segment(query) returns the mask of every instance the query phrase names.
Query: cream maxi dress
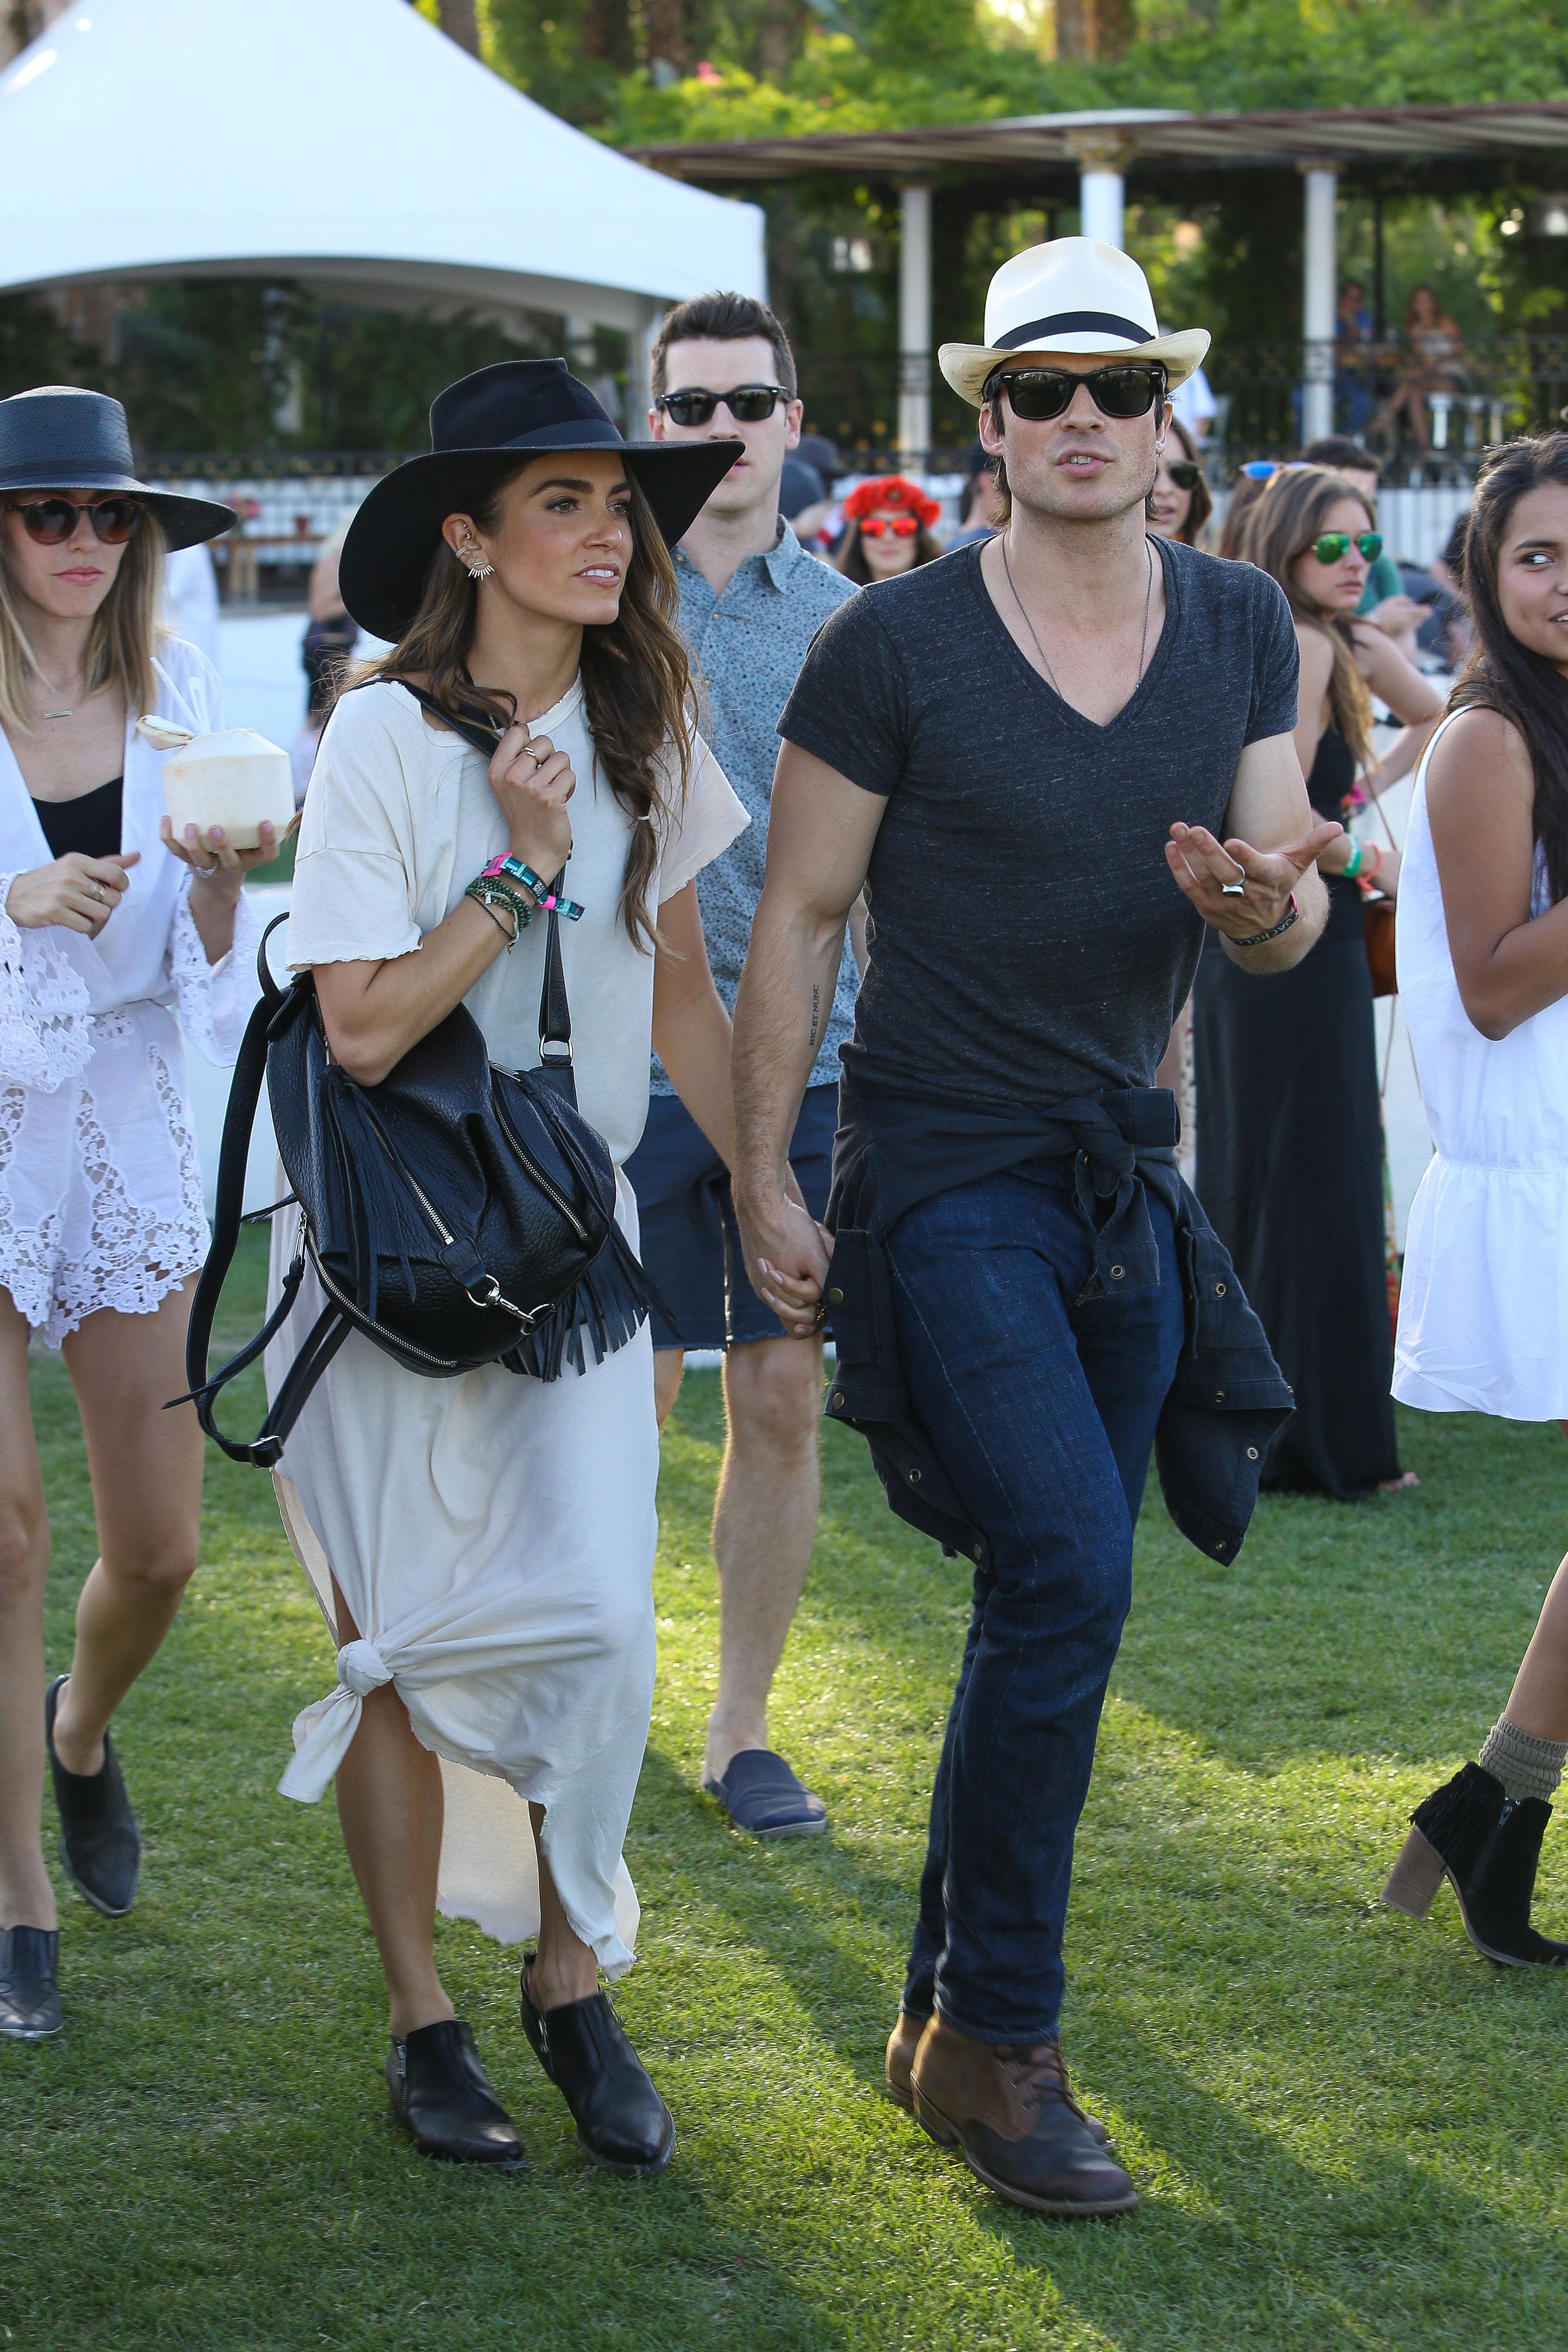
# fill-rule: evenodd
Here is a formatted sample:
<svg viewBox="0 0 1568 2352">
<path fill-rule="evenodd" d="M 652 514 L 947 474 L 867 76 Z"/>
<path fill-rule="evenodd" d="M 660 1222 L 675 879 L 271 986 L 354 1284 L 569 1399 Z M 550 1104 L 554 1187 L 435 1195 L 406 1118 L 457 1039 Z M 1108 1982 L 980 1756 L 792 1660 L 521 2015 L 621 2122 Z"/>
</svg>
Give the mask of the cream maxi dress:
<svg viewBox="0 0 1568 2352">
<path fill-rule="evenodd" d="M 348 1748 L 369 1690 L 393 1680 L 420 1740 L 442 1759 L 447 1803 L 439 1907 L 512 1943 L 538 1927 L 536 1865 L 526 1801 L 547 1808 L 543 1846 L 570 1923 L 612 1978 L 631 1965 L 637 1907 L 620 1853 L 646 1744 L 656 1654 L 651 1591 L 658 1450 L 647 1326 L 600 1364 L 547 1384 L 491 1366 L 449 1381 L 410 1374 L 358 1334 L 350 1337 L 308 1403 L 275 1475 L 287 1532 L 331 1623 L 331 1570 L 363 1637 L 339 1651 L 337 1689 L 300 1716 L 283 1793 L 308 1802 L 321 1797 Z M 481 755 L 428 720 L 404 688 L 381 683 L 345 695 L 325 730 L 302 820 L 288 939 L 291 967 L 414 954 L 508 835 Z M 654 959 L 630 940 L 617 916 L 632 822 L 595 769 L 579 683 L 532 726 L 569 755 L 577 778 L 566 888 L 586 911 L 562 928 L 579 1106 L 620 1169 L 640 1138 L 647 1102 Z M 545 925 L 537 920 L 512 952 L 500 955 L 466 1000 L 498 1064 L 536 1067 Z M 672 898 L 749 821 L 713 757 L 700 744 L 685 807 L 668 835 L 651 904 Z M 292 1317 L 268 1354 L 268 1383 L 275 1388 L 323 1302 L 310 1276 Z M 294 1248 L 294 1218 L 274 1218 L 273 1291 Z M 617 1217 L 636 1245 L 636 1201 L 620 1175 Z"/>
<path fill-rule="evenodd" d="M 1411 1207 L 1402 1281 L 1392 1392 L 1405 1404 L 1431 1412 L 1468 1411 L 1532 1422 L 1568 1416 L 1568 998 L 1542 1009 L 1499 1041 L 1484 1038 L 1466 1014 L 1454 971 L 1426 805 L 1426 780 L 1434 750 L 1451 719 L 1432 737 L 1417 776 L 1397 899 L 1397 964 L 1401 997 L 1435 1148 Z M 1531 902 L 1532 920 L 1552 906 L 1543 859 L 1538 852 Z"/>
</svg>

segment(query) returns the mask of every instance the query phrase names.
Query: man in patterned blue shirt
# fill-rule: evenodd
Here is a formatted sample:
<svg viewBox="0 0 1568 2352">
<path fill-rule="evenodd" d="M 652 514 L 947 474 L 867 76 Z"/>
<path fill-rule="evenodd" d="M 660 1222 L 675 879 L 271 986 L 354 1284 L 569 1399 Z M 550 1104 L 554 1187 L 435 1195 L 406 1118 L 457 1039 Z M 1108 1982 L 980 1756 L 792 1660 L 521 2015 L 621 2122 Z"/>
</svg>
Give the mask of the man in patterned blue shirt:
<svg viewBox="0 0 1568 2352">
<path fill-rule="evenodd" d="M 685 1346 L 723 1349 L 727 1441 L 712 1531 L 721 1599 L 720 1688 L 708 1729 L 703 1783 L 741 1827 L 773 1837 L 823 1830 L 826 1809 L 767 1743 L 767 1698 L 808 1570 L 820 1501 L 817 1429 L 822 1400 L 822 1341 L 793 1339 L 747 1283 L 725 1168 L 655 1065 L 647 1130 L 626 1170 L 638 1197 L 643 1259 L 675 1318 L 675 1331 L 655 1320 L 656 1395 L 661 1425 L 679 1392 Z M 802 415 L 791 348 L 774 314 L 751 297 L 719 292 L 684 303 L 667 317 L 653 351 L 651 429 L 658 439 L 742 438 L 745 449 L 675 552 L 682 616 L 703 702 L 703 730 L 753 822 L 698 881 L 709 959 L 721 996 L 731 1007 L 763 882 L 778 719 L 817 627 L 854 588 L 805 551 L 779 515 L 779 487 L 786 454 L 798 444 Z M 837 1109 L 839 1044 L 852 1033 L 857 964 L 844 952 L 791 1150 L 792 1167 L 808 1209 L 820 1220 L 826 1210 Z"/>
</svg>

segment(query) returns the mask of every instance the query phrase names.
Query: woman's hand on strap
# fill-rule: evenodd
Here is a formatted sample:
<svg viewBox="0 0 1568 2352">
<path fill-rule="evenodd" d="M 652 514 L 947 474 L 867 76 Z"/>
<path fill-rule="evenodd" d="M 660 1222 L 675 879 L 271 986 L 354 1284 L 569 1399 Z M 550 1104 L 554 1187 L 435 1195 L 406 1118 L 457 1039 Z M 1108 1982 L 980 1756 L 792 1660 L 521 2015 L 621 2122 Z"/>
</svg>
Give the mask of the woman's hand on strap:
<svg viewBox="0 0 1568 2352">
<path fill-rule="evenodd" d="M 119 904 L 128 883 L 129 868 L 139 862 L 140 852 L 124 852 L 97 859 L 72 852 L 47 866 L 16 876 L 7 895 L 5 910 L 20 929 L 60 926 L 95 940 Z"/>
<path fill-rule="evenodd" d="M 572 830 L 568 804 L 575 788 L 575 774 L 565 753 L 556 750 L 548 736 L 533 736 L 525 721 L 519 720 L 506 730 L 489 763 L 489 781 L 508 824 L 510 853 L 551 881 L 565 865 L 572 851 Z"/>
</svg>

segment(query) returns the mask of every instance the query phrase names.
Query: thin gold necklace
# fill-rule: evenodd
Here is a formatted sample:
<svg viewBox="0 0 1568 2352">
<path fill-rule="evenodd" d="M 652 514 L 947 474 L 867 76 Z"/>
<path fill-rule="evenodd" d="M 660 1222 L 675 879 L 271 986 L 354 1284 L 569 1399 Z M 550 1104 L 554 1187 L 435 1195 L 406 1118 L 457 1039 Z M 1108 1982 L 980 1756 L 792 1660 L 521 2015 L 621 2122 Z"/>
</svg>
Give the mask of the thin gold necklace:
<svg viewBox="0 0 1568 2352">
<path fill-rule="evenodd" d="M 1013 581 L 1007 551 L 1007 534 L 1000 534 L 1005 571 L 1010 591 L 1024 620 L 1048 681 L 1060 698 L 1067 700 L 1050 666 L 1037 631 Z M 1147 633 L 1152 604 L 1153 572 L 1152 547 L 1146 533 L 1145 547 L 1148 568 L 1148 581 L 1141 641 L 1139 672 L 1133 693 L 1142 683 L 1146 663 Z"/>
</svg>

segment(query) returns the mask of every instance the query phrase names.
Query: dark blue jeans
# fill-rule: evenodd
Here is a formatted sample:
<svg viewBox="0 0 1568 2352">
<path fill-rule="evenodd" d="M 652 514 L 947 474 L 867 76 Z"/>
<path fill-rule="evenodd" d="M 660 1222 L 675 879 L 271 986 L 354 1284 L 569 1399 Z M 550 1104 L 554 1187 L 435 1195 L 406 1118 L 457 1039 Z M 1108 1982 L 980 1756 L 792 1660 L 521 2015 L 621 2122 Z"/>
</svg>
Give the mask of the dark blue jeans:
<svg viewBox="0 0 1568 2352">
<path fill-rule="evenodd" d="M 1184 1307 L 1170 1213 L 1151 1195 L 1148 1204 L 1161 1261 L 1159 1285 L 1107 1297 L 1096 1276 L 1091 1232 L 1075 1204 L 1070 1162 L 1044 1159 L 936 1196 L 905 1213 L 889 1236 L 899 1352 L 915 1412 L 992 1552 L 974 1578 L 973 1619 L 938 1769 L 904 2007 L 917 2016 L 933 2008 L 972 2038 L 996 2043 L 1035 2043 L 1056 2033 L 1064 1985 L 1061 1949 L 1077 1823 L 1087 1794 L 1103 1697 L 1131 1599 L 1131 1544 L 1155 1429 L 1183 1346 Z"/>
</svg>

